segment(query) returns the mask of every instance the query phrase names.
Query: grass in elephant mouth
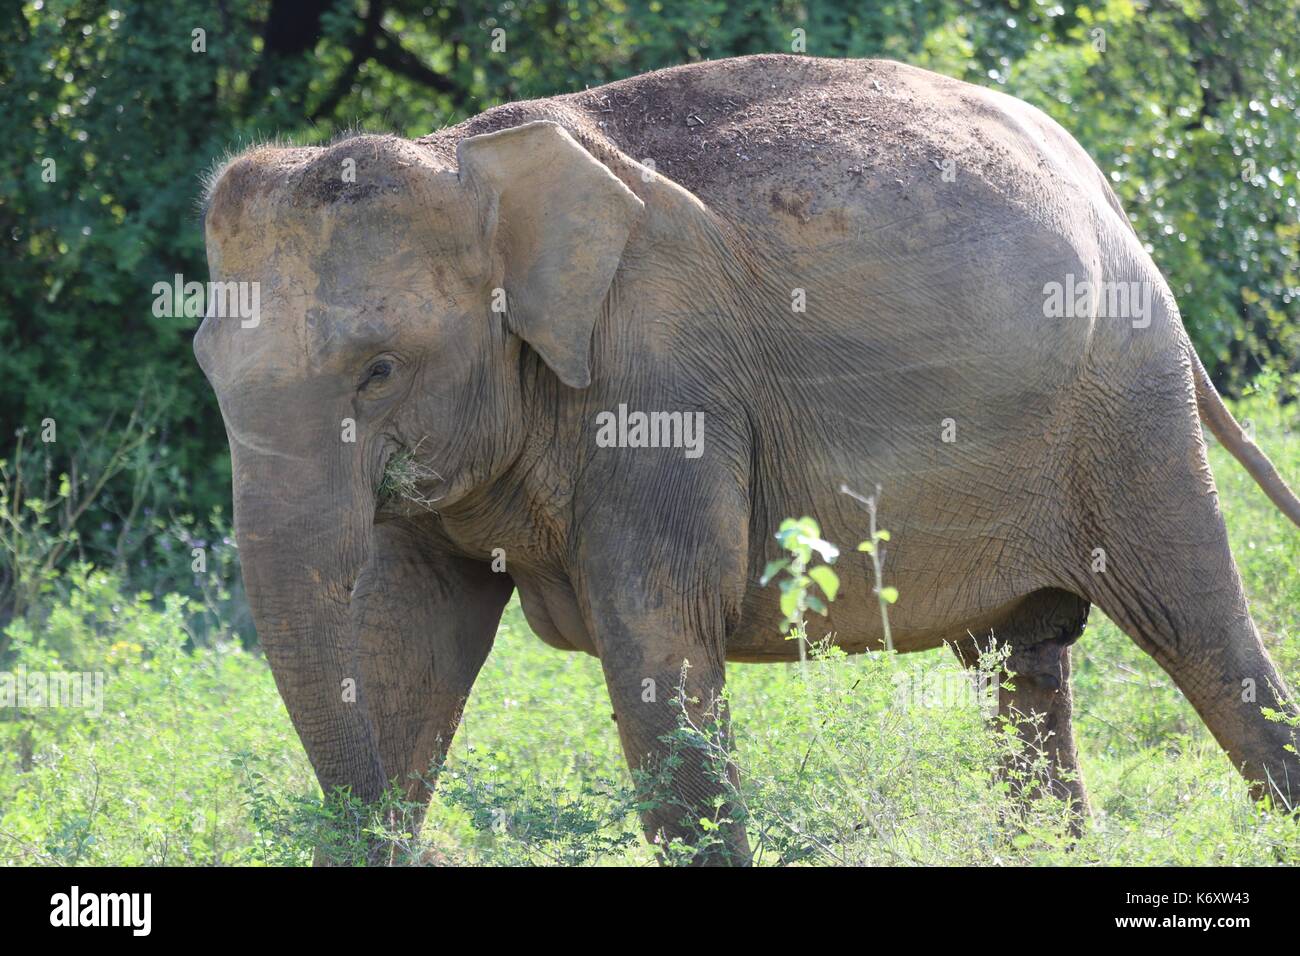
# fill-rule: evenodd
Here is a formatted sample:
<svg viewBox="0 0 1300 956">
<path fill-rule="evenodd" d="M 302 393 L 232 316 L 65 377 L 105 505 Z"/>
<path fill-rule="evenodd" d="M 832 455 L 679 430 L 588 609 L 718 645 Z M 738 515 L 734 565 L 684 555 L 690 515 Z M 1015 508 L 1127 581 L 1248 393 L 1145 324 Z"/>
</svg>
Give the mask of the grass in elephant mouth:
<svg viewBox="0 0 1300 956">
<path fill-rule="evenodd" d="M 378 500 L 380 507 L 392 503 L 406 502 L 431 511 L 438 498 L 429 498 L 422 490 L 434 482 L 442 480 L 442 476 L 433 469 L 416 458 L 419 446 L 418 442 L 415 448 L 400 450 L 389 458 L 378 491 Z"/>
</svg>

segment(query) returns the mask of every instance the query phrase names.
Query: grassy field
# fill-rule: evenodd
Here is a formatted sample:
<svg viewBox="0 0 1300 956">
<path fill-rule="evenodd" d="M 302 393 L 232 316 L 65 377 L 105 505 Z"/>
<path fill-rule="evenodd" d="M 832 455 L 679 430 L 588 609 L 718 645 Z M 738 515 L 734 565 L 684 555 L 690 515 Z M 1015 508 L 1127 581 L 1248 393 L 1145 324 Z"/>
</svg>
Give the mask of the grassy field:
<svg viewBox="0 0 1300 956">
<path fill-rule="evenodd" d="M 832 656 L 799 665 L 731 665 L 729 679 L 749 831 L 764 864 L 1264 864 L 1300 862 L 1300 831 L 1293 822 L 1252 807 L 1243 784 L 1170 679 L 1096 611 L 1075 650 L 1076 725 L 1095 815 L 1082 841 L 1071 847 L 1058 806 L 1043 803 L 1016 827 L 1007 827 L 1008 799 L 988 773 L 1004 743 L 987 730 L 953 655 L 940 652 L 899 658 Z M 8 713 L 0 723 L 0 862 L 4 864 L 213 864 L 308 863 L 314 837 L 339 820 L 339 810 L 325 807 L 263 660 L 230 641 L 194 641 L 184 600 L 131 595 L 105 573 L 84 572 L 63 581 L 66 592 L 37 634 L 15 623 L 8 635 L 19 664 L 31 670 L 100 669 L 108 673 L 102 715 L 50 708 Z M 627 776 L 597 661 L 554 651 L 533 637 L 513 602 L 471 699 L 422 835 L 399 835 L 399 843 L 428 859 L 477 864 L 651 864 L 653 853 L 638 837 Z M 1212 447 L 1213 464 L 1237 557 L 1265 643 L 1294 688 L 1300 681 L 1300 533 L 1276 512 L 1241 468 L 1220 448 Z M 1283 473 L 1300 486 L 1300 437 L 1294 405 L 1284 413 L 1258 398 L 1238 405 Z"/>
</svg>

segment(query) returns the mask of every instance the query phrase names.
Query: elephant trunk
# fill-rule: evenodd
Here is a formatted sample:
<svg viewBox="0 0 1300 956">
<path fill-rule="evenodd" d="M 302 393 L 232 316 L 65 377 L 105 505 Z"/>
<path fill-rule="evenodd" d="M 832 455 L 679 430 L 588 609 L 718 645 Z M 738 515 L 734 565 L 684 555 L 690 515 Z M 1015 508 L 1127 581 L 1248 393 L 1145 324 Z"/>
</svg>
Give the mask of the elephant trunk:
<svg viewBox="0 0 1300 956">
<path fill-rule="evenodd" d="M 366 803 L 380 798 L 386 785 L 376 732 L 366 706 L 362 683 L 358 639 L 348 613 L 352 588 L 368 557 L 374 498 L 338 479 L 339 470 L 238 447 L 233 440 L 235 527 L 245 585 L 256 628 L 281 695 L 326 796 L 341 786 Z"/>
</svg>

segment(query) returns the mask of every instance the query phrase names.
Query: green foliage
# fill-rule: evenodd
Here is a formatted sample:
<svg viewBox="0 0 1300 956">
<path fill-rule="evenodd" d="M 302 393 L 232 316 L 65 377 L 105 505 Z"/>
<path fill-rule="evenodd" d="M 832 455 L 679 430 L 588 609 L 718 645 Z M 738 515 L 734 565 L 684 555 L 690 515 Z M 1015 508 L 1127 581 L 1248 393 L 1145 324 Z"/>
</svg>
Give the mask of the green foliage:
<svg viewBox="0 0 1300 956">
<path fill-rule="evenodd" d="M 581 778 L 572 782 L 535 780 L 504 768 L 519 762 L 504 754 L 481 754 L 471 749 L 440 784 L 439 799 L 450 810 L 463 815 L 475 833 L 466 862 L 483 852 L 492 863 L 508 865 L 575 865 L 610 861 L 635 847 L 642 840 L 632 814 L 637 805 L 623 773 L 610 780 Z"/>
<path fill-rule="evenodd" d="M 69 595 L 69 582 L 77 579 L 57 573 L 69 563 L 110 568 L 118 579 L 128 578 L 140 590 L 158 594 L 181 592 L 194 599 L 186 604 L 187 627 L 206 640 L 231 638 L 241 628 L 248 639 L 254 637 L 239 578 L 236 549 L 222 509 L 216 505 L 203 521 L 185 513 L 178 517 L 159 514 L 145 504 L 161 470 L 152 419 L 134 411 L 112 448 L 103 441 L 109 429 L 71 461 L 68 472 L 57 472 L 48 444 L 29 450 L 20 431 L 12 462 L 0 458 L 0 624 L 13 619 L 38 628 L 46 625 L 51 604 Z M 119 477 L 131 496 L 121 506 L 109 489 Z M 6 662 L 7 639 L 0 634 L 0 666 Z M 92 519 L 106 513 L 116 519 L 95 525 Z"/>
<path fill-rule="evenodd" d="M 834 600 L 839 587 L 839 578 L 829 566 L 839 555 L 838 549 L 821 538 L 820 528 L 815 520 L 806 517 L 799 519 L 787 519 L 782 522 L 776 537 L 781 546 L 791 557 L 775 560 L 766 565 L 761 582 L 764 586 L 783 571 L 786 575 L 780 580 L 781 608 L 786 625 L 792 629 L 791 638 L 800 636 L 800 625 L 807 609 L 824 615 L 827 609 L 826 602 Z M 815 583 L 826 600 L 810 592 L 810 585 Z M 825 563 L 820 565 L 811 565 L 814 553 Z"/>
<path fill-rule="evenodd" d="M 99 714 L 86 707 L 0 708 L 0 857 L 6 864 L 227 865 L 255 862 L 261 858 L 247 810 L 240 765 L 230 755 L 251 752 L 281 788 L 305 789 L 313 778 L 264 661 L 231 642 L 199 644 L 187 625 L 188 600 L 173 594 L 156 603 L 146 594 L 126 594 L 111 573 L 81 569 L 70 571 L 66 599 L 55 603 L 39 631 L 18 620 L 6 629 L 13 648 L 2 669 L 10 673 L 101 673 L 104 699 Z"/>
</svg>

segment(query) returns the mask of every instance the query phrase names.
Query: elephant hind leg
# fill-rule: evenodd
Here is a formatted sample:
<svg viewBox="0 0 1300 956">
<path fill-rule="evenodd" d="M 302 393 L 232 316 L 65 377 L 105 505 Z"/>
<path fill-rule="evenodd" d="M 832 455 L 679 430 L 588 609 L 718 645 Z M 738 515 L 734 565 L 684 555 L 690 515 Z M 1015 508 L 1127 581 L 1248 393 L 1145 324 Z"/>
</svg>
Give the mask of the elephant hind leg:
<svg viewBox="0 0 1300 956">
<path fill-rule="evenodd" d="M 1004 761 L 999 773 L 1010 782 L 1018 798 L 1029 801 L 1047 793 L 1067 802 L 1072 810 L 1072 828 L 1077 836 L 1089 811 L 1087 796 L 1080 771 L 1072 723 L 1072 690 L 1070 680 L 1070 646 L 1082 633 L 1089 611 L 1089 602 L 1066 590 L 1046 589 L 1031 594 L 1015 608 L 1009 619 L 979 640 L 969 636 L 951 645 L 961 662 L 970 669 L 978 666 L 980 654 L 989 649 L 991 641 L 1010 648 L 998 693 L 998 721 L 1012 725 L 1023 747 Z"/>
<path fill-rule="evenodd" d="M 1064 572 L 1072 587 L 1089 598 L 1165 670 L 1188 699 L 1238 770 L 1251 782 L 1254 797 L 1272 796 L 1285 807 L 1300 807 L 1300 760 L 1294 750 L 1295 728 L 1264 716 L 1264 708 L 1295 716 L 1296 705 L 1262 643 L 1249 613 L 1246 595 L 1232 556 L 1188 381 L 1182 394 L 1149 395 L 1140 403 L 1110 410 L 1111 421 L 1156 421 L 1163 425 L 1123 437 L 1096 435 L 1097 442 L 1110 439 L 1103 466 L 1079 471 L 1075 478 L 1088 484 L 1078 522 L 1079 535 Z"/>
<path fill-rule="evenodd" d="M 1107 549 L 1107 569 L 1096 573 L 1091 596 L 1100 608 L 1171 676 L 1239 771 L 1251 783 L 1255 800 L 1269 794 L 1285 808 L 1300 807 L 1300 762 L 1295 755 L 1295 729 L 1265 716 L 1264 708 L 1293 716 L 1298 714 L 1294 699 L 1265 649 L 1248 609 L 1247 600 L 1228 546 L 1224 525 L 1215 504 L 1187 500 L 1200 534 L 1189 538 L 1186 524 L 1151 517 L 1133 529 L 1136 533 Z"/>
</svg>

